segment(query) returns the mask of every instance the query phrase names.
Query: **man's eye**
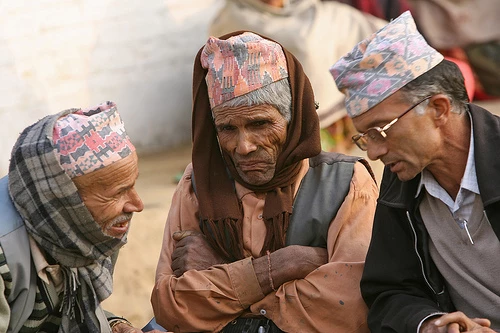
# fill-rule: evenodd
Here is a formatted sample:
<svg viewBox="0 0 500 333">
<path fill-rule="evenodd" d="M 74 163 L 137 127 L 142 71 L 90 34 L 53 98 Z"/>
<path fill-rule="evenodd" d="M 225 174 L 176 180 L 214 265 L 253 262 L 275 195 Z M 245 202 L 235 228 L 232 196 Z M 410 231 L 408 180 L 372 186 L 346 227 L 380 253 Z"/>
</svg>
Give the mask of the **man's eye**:
<svg viewBox="0 0 500 333">
<path fill-rule="evenodd" d="M 366 134 L 369 139 L 373 141 L 378 141 L 376 140 L 380 139 L 380 133 L 379 135 L 378 131 L 374 130 L 371 130 Z"/>
<path fill-rule="evenodd" d="M 261 126 L 265 125 L 268 122 L 264 120 L 259 120 L 261 121 L 257 121 L 253 122 L 253 125 L 258 127 Z"/>
<path fill-rule="evenodd" d="M 227 125 L 219 127 L 219 132 L 227 131 L 231 131 L 234 130 L 235 127 L 230 125 Z"/>
</svg>

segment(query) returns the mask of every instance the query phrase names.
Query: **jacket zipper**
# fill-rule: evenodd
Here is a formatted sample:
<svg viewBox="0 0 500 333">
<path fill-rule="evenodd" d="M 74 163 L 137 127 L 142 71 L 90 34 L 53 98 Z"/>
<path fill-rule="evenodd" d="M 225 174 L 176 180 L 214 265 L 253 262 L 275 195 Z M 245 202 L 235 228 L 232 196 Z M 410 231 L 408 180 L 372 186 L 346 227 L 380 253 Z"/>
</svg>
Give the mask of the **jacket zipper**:
<svg viewBox="0 0 500 333">
<path fill-rule="evenodd" d="M 412 223 L 410 216 L 409 211 L 406 211 L 407 218 L 409 222 L 412 231 L 414 235 L 414 249 L 418 258 L 420 262 L 422 274 L 426 283 L 432 292 L 437 295 L 438 294 L 434 288 L 433 288 L 428 280 L 426 275 L 425 272 L 423 261 L 418 251 L 417 246 L 417 234 Z"/>
</svg>

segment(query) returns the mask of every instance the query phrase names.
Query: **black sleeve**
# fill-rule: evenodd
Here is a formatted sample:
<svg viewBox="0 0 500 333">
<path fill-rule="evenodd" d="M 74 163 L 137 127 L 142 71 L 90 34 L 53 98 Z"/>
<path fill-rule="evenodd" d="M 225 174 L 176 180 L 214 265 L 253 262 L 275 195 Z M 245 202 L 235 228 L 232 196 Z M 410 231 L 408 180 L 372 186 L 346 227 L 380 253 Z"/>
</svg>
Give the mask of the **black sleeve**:
<svg viewBox="0 0 500 333">
<path fill-rule="evenodd" d="M 372 333 L 384 332 L 415 333 L 421 320 L 433 313 L 441 312 L 434 299 L 434 294 L 423 275 L 421 258 L 416 251 L 415 235 L 404 210 L 389 207 L 379 203 L 376 210 L 371 243 L 368 251 L 361 283 L 361 289 L 362 295 L 369 308 L 368 323 Z"/>
</svg>

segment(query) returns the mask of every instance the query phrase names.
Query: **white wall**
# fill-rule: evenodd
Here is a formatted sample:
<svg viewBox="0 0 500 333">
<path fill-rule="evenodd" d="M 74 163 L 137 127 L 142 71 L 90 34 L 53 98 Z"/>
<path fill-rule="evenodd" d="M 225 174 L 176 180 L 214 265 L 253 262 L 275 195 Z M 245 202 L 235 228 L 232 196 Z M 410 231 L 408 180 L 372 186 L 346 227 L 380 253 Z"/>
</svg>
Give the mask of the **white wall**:
<svg viewBox="0 0 500 333">
<path fill-rule="evenodd" d="M 130 136 L 140 154 L 167 149 L 190 140 L 191 108 L 191 78 L 194 55 L 206 40 L 208 23 L 224 0 L 0 0 L 0 177 L 7 173 L 11 149 L 20 132 L 26 127 L 45 115 L 73 107 L 90 107 L 108 99 L 116 102 Z"/>
</svg>

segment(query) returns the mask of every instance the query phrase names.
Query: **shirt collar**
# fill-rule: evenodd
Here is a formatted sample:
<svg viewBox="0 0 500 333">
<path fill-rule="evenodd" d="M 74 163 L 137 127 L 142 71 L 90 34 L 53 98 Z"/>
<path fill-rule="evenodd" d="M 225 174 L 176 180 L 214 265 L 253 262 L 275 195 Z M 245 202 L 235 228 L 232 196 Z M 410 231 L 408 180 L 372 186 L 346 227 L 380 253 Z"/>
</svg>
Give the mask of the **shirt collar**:
<svg viewBox="0 0 500 333">
<path fill-rule="evenodd" d="M 478 185 L 475 165 L 474 150 L 474 136 L 472 123 L 472 119 L 469 111 L 467 111 L 471 125 L 470 128 L 471 128 L 469 150 L 465 171 L 460 184 L 460 189 L 465 189 L 470 191 L 476 194 L 480 194 Z M 424 169 L 417 189 L 415 197 L 419 197 L 418 196 L 425 185 L 428 191 L 437 185 L 437 186 L 441 187 L 434 178 L 430 172 Z"/>
<path fill-rule="evenodd" d="M 47 275 L 45 271 L 46 268 L 50 266 L 46 259 L 41 250 L 35 241 L 30 235 L 29 237 L 29 241 L 32 257 L 35 267 L 37 274 L 45 283 L 49 284 L 48 276 Z"/>
</svg>

